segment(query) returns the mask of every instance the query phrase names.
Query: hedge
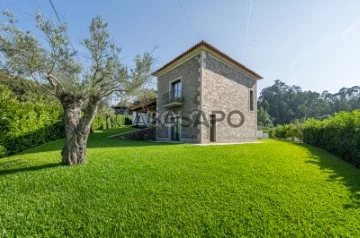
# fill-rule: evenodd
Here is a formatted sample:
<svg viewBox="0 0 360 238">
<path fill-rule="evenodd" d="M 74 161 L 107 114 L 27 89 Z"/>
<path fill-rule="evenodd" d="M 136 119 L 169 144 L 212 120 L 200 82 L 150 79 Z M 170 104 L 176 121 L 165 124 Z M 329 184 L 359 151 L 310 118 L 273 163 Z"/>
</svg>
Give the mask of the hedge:
<svg viewBox="0 0 360 238">
<path fill-rule="evenodd" d="M 106 116 L 100 114 L 101 115 L 97 114 L 99 115 L 96 115 L 92 125 L 92 129 L 95 130 L 101 130 L 115 128 L 120 128 L 124 126 L 125 125 L 131 125 L 131 120 L 129 123 L 129 118 L 124 115 L 115 115 L 108 116 L 108 128 L 106 128 Z"/>
<path fill-rule="evenodd" d="M 308 144 L 320 147 L 359 167 L 360 167 L 360 110 L 356 110 L 352 112 L 343 112 L 337 113 L 334 117 L 321 121 L 314 119 L 308 119 L 304 124 L 303 141 Z"/>
<path fill-rule="evenodd" d="M 56 139 L 63 138 L 65 134 L 63 120 L 63 112 L 61 106 L 55 102 L 43 101 L 29 102 L 31 101 L 20 102 L 6 86 L 0 86 L 0 157 L 6 155 L 10 155 L 24 150 Z"/>
<path fill-rule="evenodd" d="M 303 133 L 303 124 L 299 122 L 296 122 L 292 123 L 283 125 L 279 125 L 274 128 L 270 129 L 269 132 L 270 137 L 272 138 L 290 141 L 302 141 Z"/>
</svg>

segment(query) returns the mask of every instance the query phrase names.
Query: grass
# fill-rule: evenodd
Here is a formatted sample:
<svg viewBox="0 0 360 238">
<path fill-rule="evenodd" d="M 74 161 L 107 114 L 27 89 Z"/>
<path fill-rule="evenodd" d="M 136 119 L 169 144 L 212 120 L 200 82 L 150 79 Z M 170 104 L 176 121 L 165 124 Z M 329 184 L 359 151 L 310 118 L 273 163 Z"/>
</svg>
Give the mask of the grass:
<svg viewBox="0 0 360 238">
<path fill-rule="evenodd" d="M 360 170 L 320 149 L 304 145 L 268 140 L 260 144 L 209 146 L 204 147 L 185 144 L 171 144 L 107 139 L 107 135 L 119 133 L 117 129 L 91 135 L 88 147 L 88 164 L 72 167 L 64 167 L 59 164 L 62 139 L 29 150 L 17 155 L 0 160 L 0 236 L 98 237 L 121 236 L 141 237 L 160 236 L 196 236 L 221 237 L 225 236 L 272 237 L 280 236 L 285 237 L 324 236 L 360 237 Z"/>
</svg>

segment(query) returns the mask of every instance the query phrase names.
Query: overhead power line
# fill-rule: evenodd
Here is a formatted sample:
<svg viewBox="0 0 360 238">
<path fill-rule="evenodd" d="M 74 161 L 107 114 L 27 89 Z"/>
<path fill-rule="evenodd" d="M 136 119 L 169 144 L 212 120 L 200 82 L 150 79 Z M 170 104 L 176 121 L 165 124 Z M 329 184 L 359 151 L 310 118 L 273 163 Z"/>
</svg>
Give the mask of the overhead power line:
<svg viewBox="0 0 360 238">
<path fill-rule="evenodd" d="M 56 9 L 52 1 L 53 0 L 49 0 L 49 1 L 54 12 L 58 21 L 60 22 L 58 23 L 62 23 L 57 10 Z M 67 32 L 65 32 L 66 35 L 69 41 L 69 43 L 72 48 L 74 52 L 77 52 L 74 47 Z M 77 54 L 75 55 L 79 63 L 80 63 L 80 60 Z"/>
<path fill-rule="evenodd" d="M 39 5 L 36 0 L 32 0 L 32 2 L 34 5 L 36 9 L 41 10 Z"/>
<path fill-rule="evenodd" d="M 53 0 L 49 0 L 50 4 L 51 4 L 52 8 L 54 11 L 57 18 L 60 23 L 61 21 L 59 17 L 59 15 L 52 1 Z"/>
<path fill-rule="evenodd" d="M 196 32 L 196 30 L 193 25 L 183 5 L 181 1 L 182 0 L 178 0 L 178 2 L 183 11 L 185 16 L 187 19 L 187 20 L 191 27 L 194 34 L 198 41 L 200 40 Z"/>
</svg>

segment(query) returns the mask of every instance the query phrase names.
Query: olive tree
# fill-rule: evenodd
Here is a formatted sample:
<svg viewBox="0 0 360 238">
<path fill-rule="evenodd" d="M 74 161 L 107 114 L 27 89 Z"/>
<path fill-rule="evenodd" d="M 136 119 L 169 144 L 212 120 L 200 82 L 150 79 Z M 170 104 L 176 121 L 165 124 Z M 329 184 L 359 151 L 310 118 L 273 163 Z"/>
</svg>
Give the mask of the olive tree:
<svg viewBox="0 0 360 238">
<path fill-rule="evenodd" d="M 130 93 L 142 86 L 149 79 L 153 60 L 151 53 L 147 52 L 141 55 L 136 56 L 134 60 L 134 66 L 130 68 L 123 64 L 120 59 L 120 49 L 110 38 L 107 24 L 99 16 L 93 19 L 89 27 L 90 37 L 81 42 L 88 52 L 88 56 L 82 64 L 78 59 L 77 52 L 72 49 L 71 44 L 66 34 L 67 30 L 66 24 L 56 24 L 53 20 L 45 18 L 40 12 L 36 14 L 36 26 L 43 37 L 36 37 L 34 33 L 22 29 L 18 26 L 18 22 L 12 13 L 8 11 L 3 11 L 7 21 L 1 25 L 0 38 L 0 51 L 2 55 L 2 65 L 12 74 L 16 74 L 33 80 L 43 87 L 47 93 L 51 94 L 59 100 L 64 110 L 65 132 L 65 143 L 61 153 L 63 164 L 70 165 L 80 164 L 86 162 L 86 146 L 91 126 L 101 100 L 115 93 Z"/>
</svg>

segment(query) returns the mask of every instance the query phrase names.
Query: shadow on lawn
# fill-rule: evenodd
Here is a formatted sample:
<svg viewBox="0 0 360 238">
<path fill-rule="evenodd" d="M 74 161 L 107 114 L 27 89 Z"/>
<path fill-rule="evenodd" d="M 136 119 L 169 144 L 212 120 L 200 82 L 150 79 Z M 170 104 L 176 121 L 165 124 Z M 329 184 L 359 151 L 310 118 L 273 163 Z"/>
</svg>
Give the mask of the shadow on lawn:
<svg viewBox="0 0 360 238">
<path fill-rule="evenodd" d="M 24 172 L 35 171 L 52 168 L 62 166 L 62 164 L 60 163 L 50 163 L 52 164 L 47 164 L 35 166 L 19 168 L 10 169 L 6 170 L 0 170 L 0 176 L 3 175 L 15 174 L 17 173 Z"/>
<path fill-rule="evenodd" d="M 179 145 L 183 143 L 158 142 L 149 141 L 135 140 L 128 140 L 111 138 L 107 138 L 107 135 L 91 134 L 87 146 L 88 149 L 95 148 L 109 148 L 136 147 L 169 145 Z M 55 151 L 61 151 L 63 144 L 63 139 L 61 139 L 56 141 L 50 142 L 21 152 L 17 155 L 24 154 L 29 154 L 46 152 Z"/>
<path fill-rule="evenodd" d="M 328 181 L 333 182 L 340 182 L 347 186 L 351 192 L 351 202 L 343 206 L 346 208 L 360 208 L 360 170 L 351 164 L 341 159 L 336 156 L 331 154 L 320 148 L 304 144 L 298 145 L 308 150 L 311 160 L 305 162 L 318 165 L 322 169 L 326 169 L 329 174 Z"/>
<path fill-rule="evenodd" d="M 8 152 L 8 156 L 26 154 L 31 154 L 35 153 L 44 152 L 57 151 L 62 149 L 64 138 L 60 139 L 59 133 L 54 133 L 54 129 L 48 128 L 43 128 L 39 130 L 23 136 L 7 141 L 7 144 L 12 145 L 9 147 L 5 145 Z M 134 128 L 127 127 L 125 128 L 121 128 L 109 129 L 95 132 L 90 134 L 89 139 L 88 148 L 105 147 L 114 147 L 119 146 L 116 141 L 120 141 L 115 139 L 109 139 L 106 137 L 113 135 L 125 133 L 135 130 Z M 45 141 L 41 140 L 36 140 L 40 136 L 47 138 Z M 140 146 L 138 145 L 130 145 L 133 146 Z M 12 146 L 15 144 L 17 147 Z M 29 137 L 31 139 L 25 139 Z M 126 144 L 123 146 L 127 146 Z M 64 136 L 65 134 L 61 135 Z"/>
</svg>

